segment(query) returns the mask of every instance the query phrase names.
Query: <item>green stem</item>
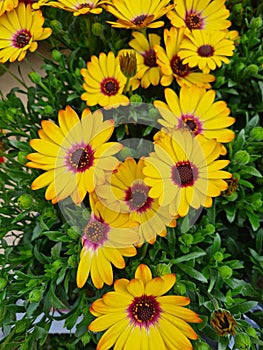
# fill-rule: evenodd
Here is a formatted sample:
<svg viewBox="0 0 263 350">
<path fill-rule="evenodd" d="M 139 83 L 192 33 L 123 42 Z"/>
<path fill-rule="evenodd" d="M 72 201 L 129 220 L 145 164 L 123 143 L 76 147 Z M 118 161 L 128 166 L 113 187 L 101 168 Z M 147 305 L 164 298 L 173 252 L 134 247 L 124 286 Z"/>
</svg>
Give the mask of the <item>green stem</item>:
<svg viewBox="0 0 263 350">
<path fill-rule="evenodd" d="M 126 82 L 123 92 L 125 95 L 128 91 L 129 83 L 130 82 L 130 78 L 128 78 L 127 77 Z"/>
</svg>

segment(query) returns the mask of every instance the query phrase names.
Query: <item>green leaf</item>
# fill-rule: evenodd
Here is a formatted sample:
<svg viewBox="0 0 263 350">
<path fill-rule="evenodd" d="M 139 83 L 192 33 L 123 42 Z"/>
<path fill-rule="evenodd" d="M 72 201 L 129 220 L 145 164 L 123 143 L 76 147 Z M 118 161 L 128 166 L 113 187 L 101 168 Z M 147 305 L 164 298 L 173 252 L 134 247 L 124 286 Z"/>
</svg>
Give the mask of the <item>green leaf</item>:
<svg viewBox="0 0 263 350">
<path fill-rule="evenodd" d="M 247 166 L 247 165 L 240 171 L 241 177 L 243 173 L 244 174 L 245 174 L 257 177 L 262 177 L 262 175 L 257 169 L 252 166 Z"/>
<path fill-rule="evenodd" d="M 248 218 L 253 230 L 256 231 L 260 226 L 259 218 L 255 213 L 251 212 L 247 212 L 247 214 Z"/>
<path fill-rule="evenodd" d="M 46 296 L 46 298 L 48 298 L 50 303 L 54 308 L 65 309 L 68 307 L 60 300 L 59 299 L 55 294 L 55 290 L 54 285 L 51 285 L 49 290 Z"/>
<path fill-rule="evenodd" d="M 250 182 L 243 179 L 240 179 L 238 183 L 241 185 L 242 185 L 251 189 L 254 189 L 254 185 Z"/>
<path fill-rule="evenodd" d="M 175 259 L 172 259 L 171 262 L 173 264 L 179 264 L 179 263 L 191 260 L 193 260 L 202 256 L 205 256 L 207 253 L 203 251 L 201 252 L 194 252 L 187 254 Z"/>
<path fill-rule="evenodd" d="M 238 303 L 238 304 L 231 307 L 229 307 L 229 309 L 230 313 L 235 314 L 239 313 L 243 314 L 249 312 L 247 311 L 251 311 L 256 305 L 257 307 L 258 302 L 254 301 L 246 301 L 248 302 Z"/>
<path fill-rule="evenodd" d="M 184 272 L 191 277 L 200 281 L 201 282 L 206 283 L 208 282 L 204 275 L 195 269 L 187 265 L 181 264 L 179 264 L 178 267 Z"/>
</svg>

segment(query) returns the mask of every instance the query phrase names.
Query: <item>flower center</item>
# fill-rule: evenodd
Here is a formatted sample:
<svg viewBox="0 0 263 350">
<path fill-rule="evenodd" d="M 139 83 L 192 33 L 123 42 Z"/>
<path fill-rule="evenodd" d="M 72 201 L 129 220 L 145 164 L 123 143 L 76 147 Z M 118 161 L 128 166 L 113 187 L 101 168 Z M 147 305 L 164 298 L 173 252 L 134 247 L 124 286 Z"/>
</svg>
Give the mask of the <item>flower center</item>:
<svg viewBox="0 0 263 350">
<path fill-rule="evenodd" d="M 105 78 L 101 83 L 101 92 L 105 95 L 112 96 L 117 94 L 119 90 L 119 83 L 116 79 L 112 78 Z"/>
<path fill-rule="evenodd" d="M 181 77 L 184 77 L 188 75 L 189 73 L 189 69 L 187 64 L 183 64 L 181 59 L 177 56 L 174 56 L 171 60 L 170 64 L 172 69 L 173 73 Z"/>
<path fill-rule="evenodd" d="M 21 30 L 15 34 L 13 41 L 14 46 L 17 48 L 21 48 L 25 47 L 29 43 L 32 36 L 30 32 L 29 31 L 24 29 L 25 30 Z"/>
<path fill-rule="evenodd" d="M 128 308 L 128 312 L 130 317 L 135 325 L 141 326 L 148 327 L 157 321 L 161 313 L 161 309 L 159 304 L 154 296 L 150 296 L 143 295 L 143 296 L 134 298 L 132 303 L 131 304 Z"/>
<path fill-rule="evenodd" d="M 183 115 L 182 114 L 181 119 L 178 125 L 178 128 L 181 128 L 185 126 L 185 125 L 196 135 L 200 134 L 202 130 L 202 128 L 201 124 L 199 120 L 193 116 L 189 115 Z"/>
<path fill-rule="evenodd" d="M 185 22 L 186 26 L 190 29 L 202 29 L 203 25 L 203 19 L 198 14 L 194 13 L 187 13 L 186 15 Z"/>
<path fill-rule="evenodd" d="M 109 230 L 109 226 L 95 219 L 95 221 L 92 221 L 87 224 L 84 230 L 83 243 L 84 246 L 90 246 L 94 249 L 101 245 L 106 241 L 108 237 L 107 234 Z"/>
<path fill-rule="evenodd" d="M 131 21 L 132 23 L 138 26 L 143 25 L 145 20 L 148 16 L 144 14 L 137 16 L 132 20 Z"/>
<path fill-rule="evenodd" d="M 149 187 L 145 184 L 142 182 L 137 182 L 134 184 L 126 190 L 125 201 L 131 211 L 136 211 L 140 213 L 146 211 L 150 206 L 153 200 L 152 198 L 148 197 Z"/>
<path fill-rule="evenodd" d="M 144 65 L 148 66 L 149 67 L 156 67 L 158 66 L 156 60 L 156 55 L 153 49 L 152 49 L 148 50 L 148 51 L 144 53 Z"/>
<path fill-rule="evenodd" d="M 66 161 L 67 166 L 69 167 L 71 171 L 78 172 L 84 172 L 92 166 L 94 162 L 94 151 L 93 151 L 91 146 L 89 144 L 85 146 L 80 145 L 74 146 L 73 150 L 68 151 L 68 158 Z"/>
<path fill-rule="evenodd" d="M 210 45 L 203 45 L 199 47 L 197 51 L 198 55 L 202 57 L 208 57 L 213 56 L 214 52 L 214 48 Z"/>
<path fill-rule="evenodd" d="M 193 186 L 194 183 L 198 176 L 198 169 L 192 164 L 188 161 L 180 161 L 176 163 L 176 164 L 172 169 L 172 179 L 176 185 L 180 187 L 184 187 Z"/>
</svg>

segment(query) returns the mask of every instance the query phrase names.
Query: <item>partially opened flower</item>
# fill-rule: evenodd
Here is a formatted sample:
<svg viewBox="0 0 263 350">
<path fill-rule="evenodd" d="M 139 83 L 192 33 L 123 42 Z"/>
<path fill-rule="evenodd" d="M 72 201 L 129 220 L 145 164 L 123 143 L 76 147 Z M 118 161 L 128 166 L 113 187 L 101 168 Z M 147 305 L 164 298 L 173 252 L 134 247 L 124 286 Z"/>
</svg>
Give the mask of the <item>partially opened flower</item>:
<svg viewBox="0 0 263 350">
<path fill-rule="evenodd" d="M 143 157 L 137 162 L 132 158 L 128 157 L 125 161 L 118 166 L 110 177 L 105 185 L 98 186 L 95 190 L 99 197 L 105 205 L 118 213 L 124 213 L 128 214 L 131 221 L 140 224 L 139 229 L 140 240 L 139 245 L 143 244 L 146 241 L 154 244 L 157 235 L 164 236 L 166 235 L 166 226 L 175 226 L 175 220 L 165 207 L 160 207 L 158 200 L 149 197 L 149 193 L 150 187 L 144 183 L 144 178 L 145 176 L 142 171 L 144 164 Z"/>
<path fill-rule="evenodd" d="M 159 35 L 151 33 L 148 36 L 148 41 L 143 33 L 137 32 L 133 32 L 132 34 L 134 38 L 128 43 L 132 48 L 136 50 L 137 54 L 137 76 L 141 81 L 141 86 L 146 89 L 151 84 L 155 86 L 159 84 L 161 76 L 161 70 L 157 63 L 156 52 L 155 54 L 154 47 L 156 45 L 160 45 L 161 38 Z"/>
<path fill-rule="evenodd" d="M 185 84 L 189 86 L 193 84 L 203 87 L 207 88 L 211 87 L 209 83 L 215 80 L 214 76 L 191 70 L 188 64 L 184 64 L 179 54 L 179 49 L 180 51 L 182 41 L 184 37 L 185 29 L 183 28 L 178 29 L 173 27 L 170 30 L 166 29 L 164 31 L 164 37 L 165 49 L 159 45 L 155 45 L 155 49 L 157 57 L 157 62 L 160 67 L 162 72 L 161 83 L 164 86 L 169 86 L 175 78 L 177 82 L 180 86 Z"/>
<path fill-rule="evenodd" d="M 95 332 L 106 331 L 102 336 L 98 344 L 97 349 L 106 350 L 113 348 L 114 350 L 121 349 L 138 349 L 149 350 L 153 349 L 164 350 L 168 349 L 187 350 L 192 350 L 193 348 L 189 339 L 195 340 L 199 337 L 188 323 L 199 323 L 201 320 L 196 313 L 185 307 L 191 302 L 188 297 L 172 295 L 165 295 L 174 285 L 176 278 L 174 274 L 166 274 L 160 277 L 152 278 L 152 274 L 148 266 L 141 264 L 136 269 L 134 280 L 120 279 L 115 281 L 114 286 L 114 291 L 105 294 L 91 305 L 90 312 L 97 317 L 89 326 L 89 330 Z"/>
<path fill-rule="evenodd" d="M 195 30 L 191 32 L 186 30 L 185 36 L 186 35 L 181 44 L 179 52 L 179 56 L 181 57 L 183 64 L 188 64 L 192 68 L 197 66 L 206 74 L 210 72 L 210 70 L 214 70 L 218 67 L 221 67 L 223 62 L 227 64 L 229 63 L 229 59 L 225 56 L 232 56 L 235 48 L 233 41 L 226 38 L 226 33 L 222 31 Z"/>
<path fill-rule="evenodd" d="M 170 11 L 167 15 L 171 22 L 174 27 L 187 27 L 191 30 L 196 29 L 219 30 L 223 30 L 229 27 L 232 23 L 227 19 L 231 13 L 225 8 L 225 0 L 210 0 L 196 1 L 192 0 L 188 1 L 186 0 L 182 0 L 178 1 L 174 0 L 175 5 L 174 10 Z"/>
<path fill-rule="evenodd" d="M 135 224 L 130 222 L 127 214 L 113 212 L 108 208 L 104 207 L 97 199 L 96 195 L 90 195 L 90 201 L 92 212 L 90 219 L 84 230 L 82 242 L 83 247 L 81 251 L 76 280 L 79 288 L 82 288 L 86 282 L 90 273 L 93 284 L 97 288 L 102 288 L 105 283 L 109 285 L 113 284 L 113 277 L 112 264 L 119 269 L 125 268 L 125 261 L 123 256 L 130 257 L 136 255 L 137 252 L 134 246 L 138 241 L 138 230 Z"/>
<path fill-rule="evenodd" d="M 103 121 L 103 119 L 101 111 L 97 111 L 92 115 L 89 109 L 85 109 L 80 120 L 77 114 L 71 107 L 67 106 L 65 110 L 59 110 L 59 126 L 50 121 L 41 121 L 42 128 L 39 132 L 40 139 L 35 139 L 30 141 L 31 147 L 38 153 L 30 153 L 27 157 L 30 161 L 27 166 L 47 171 L 35 179 L 31 185 L 34 190 L 48 186 L 45 193 L 46 199 L 55 203 L 64 199 L 70 195 L 75 204 L 82 202 L 86 194 L 93 192 L 96 185 L 105 182 L 105 172 L 110 172 L 116 167 L 119 162 L 113 155 L 121 149 L 122 145 L 116 142 L 107 142 L 114 130 L 114 120 Z"/>
<path fill-rule="evenodd" d="M 24 3 L 20 3 L 14 10 L 5 13 L 1 16 L 0 27 L 0 62 L 4 63 L 8 61 L 13 62 L 17 60 L 21 61 L 25 58 L 27 51 L 33 52 L 37 49 L 38 45 L 37 41 L 47 39 L 51 34 L 52 30 L 49 28 L 43 28 L 44 18 L 41 11 L 32 11 L 31 4 L 25 5 Z"/>
<path fill-rule="evenodd" d="M 107 56 L 105 53 L 100 53 L 99 58 L 93 55 L 90 62 L 87 63 L 87 69 L 85 68 L 81 69 L 81 73 L 84 79 L 83 87 L 85 91 L 81 96 L 88 106 L 93 106 L 97 104 L 106 108 L 117 107 L 120 105 L 127 105 L 129 101 L 128 97 L 123 94 L 124 87 L 127 79 L 120 70 L 119 59 L 110 51 Z"/>
<path fill-rule="evenodd" d="M 76 16 L 87 14 L 99 14 L 102 12 L 102 8 L 100 7 L 101 3 L 101 0 L 60 0 L 54 1 L 44 0 L 40 0 L 39 4 L 36 4 L 34 7 L 46 5 L 49 6 L 62 9 L 69 12 L 73 12 L 73 15 Z"/>
<path fill-rule="evenodd" d="M 112 0 L 110 1 L 105 1 L 106 5 L 106 10 L 111 13 L 117 18 L 117 22 L 108 21 L 108 23 L 112 24 L 112 27 L 121 28 L 133 29 L 152 28 L 156 28 L 160 27 L 164 25 L 163 21 L 155 21 L 164 15 L 173 8 L 173 5 L 168 5 L 171 0 L 146 0 L 142 1 L 126 0 Z"/>
<path fill-rule="evenodd" d="M 231 173 L 220 170 L 229 164 L 229 160 L 215 160 L 221 155 L 221 145 L 213 139 L 209 140 L 202 135 L 198 135 L 194 137 L 188 128 L 183 129 L 171 130 L 156 141 L 155 146 L 155 152 L 150 153 L 150 157 L 145 158 L 146 167 L 142 170 L 146 176 L 144 180 L 147 185 L 151 187 L 149 194 L 150 197 L 159 199 L 159 203 L 164 206 L 169 205 L 169 210 L 172 215 L 177 214 L 181 216 L 187 215 L 190 207 L 198 209 L 202 206 L 211 207 L 212 203 L 212 197 L 218 196 L 228 187 L 227 183 L 223 179 L 231 178 Z"/>
<path fill-rule="evenodd" d="M 18 2 L 18 0 L 3 0 L 1 1 L 0 2 L 0 16 L 7 11 L 12 11 L 16 6 L 17 8 Z"/>
<path fill-rule="evenodd" d="M 214 102 L 215 98 L 215 90 L 207 90 L 193 85 L 191 87 L 183 86 L 180 90 L 179 96 L 170 88 L 165 88 L 165 95 L 166 103 L 159 101 L 155 101 L 154 105 L 159 111 L 163 118 L 158 120 L 159 123 L 167 128 L 181 128 L 186 125 L 195 135 L 201 134 L 210 139 L 214 138 L 219 142 L 228 142 L 232 141 L 235 135 L 233 131 L 226 128 L 234 123 L 235 119 L 229 116 L 230 110 L 224 101 L 220 101 Z"/>
</svg>

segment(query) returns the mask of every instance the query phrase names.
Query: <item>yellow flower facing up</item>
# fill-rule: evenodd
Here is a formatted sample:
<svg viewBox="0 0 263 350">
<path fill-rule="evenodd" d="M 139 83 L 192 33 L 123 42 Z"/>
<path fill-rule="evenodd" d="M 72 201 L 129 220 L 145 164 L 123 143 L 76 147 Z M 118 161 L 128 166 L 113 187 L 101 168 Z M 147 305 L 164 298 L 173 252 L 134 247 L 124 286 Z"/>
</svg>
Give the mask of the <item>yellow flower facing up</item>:
<svg viewBox="0 0 263 350">
<path fill-rule="evenodd" d="M 18 0 L 1 0 L 0 3 L 0 16 L 7 11 L 7 12 L 12 11 L 16 6 L 17 8 L 18 2 Z"/>
<path fill-rule="evenodd" d="M 114 350 L 122 349 L 129 350 L 138 349 L 149 350 L 153 349 L 164 350 L 170 349 L 179 350 L 192 350 L 193 348 L 189 339 L 195 340 L 199 337 L 188 323 L 199 323 L 201 320 L 196 313 L 185 307 L 191 302 L 188 297 L 172 295 L 165 295 L 174 285 L 176 278 L 174 274 L 167 274 L 160 277 L 152 278 L 152 274 L 148 266 L 141 264 L 136 269 L 134 280 L 120 279 L 115 281 L 114 286 L 114 290 L 105 294 L 91 305 L 90 312 L 97 317 L 89 326 L 89 330 L 96 332 L 106 331 L 102 336 L 97 346 L 97 350 L 107 350 L 112 348 Z"/>
<path fill-rule="evenodd" d="M 164 37 L 165 49 L 159 45 L 155 45 L 155 50 L 157 57 L 157 62 L 160 67 L 162 72 L 161 83 L 164 87 L 169 85 L 173 82 L 174 78 L 180 86 L 186 85 L 190 86 L 193 84 L 203 87 L 208 88 L 212 87 L 209 83 L 214 81 L 215 77 L 211 75 L 198 72 L 191 70 L 188 64 L 183 64 L 182 58 L 179 55 L 179 50 L 180 50 L 182 41 L 184 37 L 185 29 L 183 28 L 178 29 L 173 27 L 170 30 L 166 29 L 164 31 Z"/>
<path fill-rule="evenodd" d="M 131 222 L 137 222 L 139 225 L 139 234 L 140 238 L 139 245 L 143 244 L 146 241 L 150 243 L 154 243 L 157 235 L 164 236 L 166 235 L 166 226 L 175 226 L 175 219 L 168 213 L 168 208 L 160 207 L 158 200 L 149 197 L 149 192 L 150 188 L 144 182 L 145 177 L 142 171 L 144 164 L 143 157 L 137 162 L 132 158 L 128 158 L 116 168 L 109 178 L 108 182 L 104 185 L 96 187 L 95 192 L 105 205 L 118 213 L 123 213 L 128 214 Z"/>
<path fill-rule="evenodd" d="M 232 56 L 235 48 L 233 40 L 226 39 L 226 33 L 222 31 L 195 30 L 191 32 L 189 31 L 184 32 L 186 36 L 183 40 L 180 47 L 179 54 L 182 60 L 183 64 L 188 64 L 190 68 L 197 67 L 201 70 L 207 75 L 210 71 L 222 66 L 222 62 L 229 64 L 229 59 L 225 56 Z"/>
<path fill-rule="evenodd" d="M 226 128 L 234 123 L 235 119 L 229 116 L 230 110 L 224 101 L 220 101 L 214 102 L 215 98 L 215 90 L 207 90 L 194 85 L 190 87 L 184 86 L 180 89 L 179 97 L 171 88 L 165 88 L 165 98 L 167 103 L 160 101 L 155 101 L 154 105 L 159 111 L 163 118 L 157 121 L 166 128 L 181 128 L 186 126 L 196 135 L 201 134 L 210 139 L 215 139 L 219 142 L 231 142 L 236 135 L 233 131 Z"/>
<path fill-rule="evenodd" d="M 127 105 L 129 101 L 128 97 L 122 94 L 126 83 L 127 78 L 123 74 L 120 69 L 119 60 L 112 52 L 109 52 L 107 56 L 105 53 L 100 53 L 99 58 L 93 55 L 90 62 L 87 63 L 87 69 L 85 68 L 81 69 L 81 73 L 84 79 L 83 87 L 85 91 L 81 96 L 88 106 L 93 106 L 97 104 L 106 108 L 117 107 L 120 105 Z"/>
<path fill-rule="evenodd" d="M 112 264 L 119 269 L 125 268 L 125 262 L 123 256 L 130 257 L 136 255 L 137 251 L 133 245 L 138 242 L 138 231 L 136 225 L 132 224 L 128 221 L 128 215 L 117 213 L 103 206 L 98 200 L 95 194 L 89 195 L 92 212 L 90 219 L 84 230 L 82 241 L 83 247 L 81 251 L 76 280 L 78 288 L 82 288 L 90 275 L 94 286 L 99 289 L 103 287 L 104 283 L 110 286 L 113 282 L 113 277 Z"/>
<path fill-rule="evenodd" d="M 101 111 L 97 111 L 92 115 L 89 109 L 85 109 L 80 120 L 77 114 L 71 107 L 67 106 L 65 110 L 60 110 L 58 116 L 59 126 L 50 121 L 41 121 L 42 128 L 39 132 L 40 139 L 35 139 L 30 141 L 31 147 L 38 153 L 31 153 L 26 157 L 31 161 L 26 164 L 32 168 L 42 169 L 46 171 L 34 180 L 31 188 L 35 190 L 48 186 L 45 193 L 45 198 L 55 203 L 64 199 L 70 195 L 75 204 L 82 202 L 86 194 L 93 192 L 96 185 L 101 184 L 105 182 L 105 173 L 110 172 L 118 165 L 119 161 L 112 155 L 118 152 L 123 146 L 116 142 L 107 142 L 114 130 L 114 120 L 103 121 L 103 119 Z"/>
<path fill-rule="evenodd" d="M 219 30 L 224 30 L 228 28 L 232 23 L 227 19 L 231 13 L 226 9 L 225 4 L 225 0 L 205 0 L 201 1 L 187 0 L 182 0 L 178 1 L 174 0 L 175 5 L 174 10 L 170 11 L 167 15 L 171 22 L 174 27 L 186 27 L 192 30 L 196 29 Z"/>
<path fill-rule="evenodd" d="M 34 52 L 38 46 L 37 41 L 47 39 L 51 34 L 52 30 L 49 28 L 43 28 L 44 18 L 41 11 L 32 11 L 31 4 L 25 5 L 24 3 L 20 3 L 14 10 L 5 13 L 1 16 L 0 27 L 0 62 L 4 63 L 8 61 L 13 62 L 17 60 L 21 61 L 25 58 L 27 51 Z"/>
<path fill-rule="evenodd" d="M 59 0 L 57 1 L 41 0 L 32 6 L 34 7 L 32 8 L 39 8 L 40 6 L 44 6 L 44 5 L 62 9 L 69 12 L 73 12 L 73 15 L 76 16 L 88 14 L 99 14 L 102 12 L 102 8 L 100 7 L 101 3 L 101 0 Z"/>
<path fill-rule="evenodd" d="M 165 23 L 162 21 L 155 21 L 164 15 L 173 8 L 173 5 L 168 5 L 170 1 L 168 0 L 112 0 L 110 1 L 105 1 L 106 5 L 105 6 L 106 10 L 111 13 L 117 18 L 117 22 L 107 21 L 108 23 L 112 24 L 112 27 L 120 28 L 133 29 L 154 28 L 162 27 Z"/>
<path fill-rule="evenodd" d="M 155 86 L 159 84 L 161 76 L 161 70 L 157 63 L 157 59 L 156 54 L 154 50 L 154 45 L 160 45 L 161 38 L 159 35 L 151 33 L 152 34 L 148 34 L 148 41 L 145 35 L 139 32 L 133 32 L 132 34 L 134 38 L 128 43 L 137 53 L 137 63 L 138 69 L 137 76 L 141 81 L 141 86 L 146 89 L 151 84 Z"/>
<path fill-rule="evenodd" d="M 229 160 L 215 160 L 221 155 L 221 145 L 213 139 L 209 140 L 202 135 L 193 136 L 192 132 L 185 128 L 184 129 L 170 130 L 170 133 L 164 133 L 155 143 L 155 152 L 150 153 L 150 157 L 145 158 L 146 167 L 142 170 L 146 177 L 144 180 L 147 185 L 151 187 L 149 194 L 150 197 L 159 199 L 159 203 L 164 206 L 169 205 L 170 214 L 183 216 L 187 215 L 189 208 L 199 209 L 201 206 L 208 207 L 212 207 L 212 198 L 220 195 L 222 191 L 227 189 L 227 183 L 223 179 L 232 178 L 231 173 L 220 170 L 229 164 Z"/>
</svg>

